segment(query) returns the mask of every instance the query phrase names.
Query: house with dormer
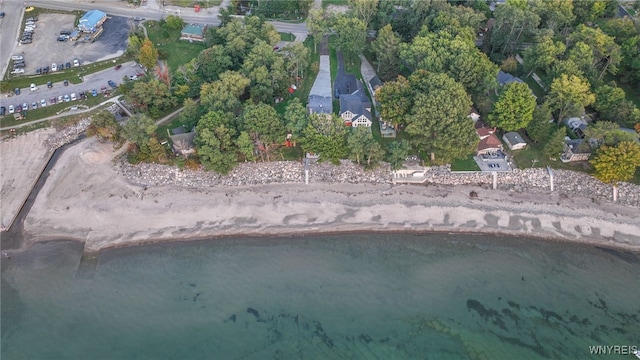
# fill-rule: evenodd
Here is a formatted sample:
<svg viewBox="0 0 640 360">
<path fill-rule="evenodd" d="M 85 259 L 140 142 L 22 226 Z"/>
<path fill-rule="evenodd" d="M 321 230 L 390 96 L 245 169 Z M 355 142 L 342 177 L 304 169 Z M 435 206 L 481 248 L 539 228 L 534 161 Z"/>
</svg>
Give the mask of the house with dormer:
<svg viewBox="0 0 640 360">
<path fill-rule="evenodd" d="M 362 126 L 371 127 L 372 123 L 371 104 L 368 98 L 362 89 L 358 89 L 354 93 L 350 94 L 340 95 L 340 117 L 344 120 L 345 124 L 354 127 Z"/>
</svg>

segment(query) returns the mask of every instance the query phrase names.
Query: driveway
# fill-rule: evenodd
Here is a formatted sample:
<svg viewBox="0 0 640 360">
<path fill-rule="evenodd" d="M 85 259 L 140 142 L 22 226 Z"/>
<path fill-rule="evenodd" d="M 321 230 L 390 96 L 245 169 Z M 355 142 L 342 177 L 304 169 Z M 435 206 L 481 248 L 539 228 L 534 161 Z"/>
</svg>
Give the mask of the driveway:
<svg viewBox="0 0 640 360">
<path fill-rule="evenodd" d="M 32 91 L 28 88 L 21 89 L 21 94 L 12 96 L 8 98 L 0 98 L 0 105 L 4 106 L 7 108 L 11 105 L 17 106 L 27 102 L 30 109 L 33 102 L 38 102 L 39 107 L 41 99 L 45 99 L 49 106 L 49 99 L 55 97 L 67 95 L 74 93 L 78 94 L 83 91 L 90 91 L 95 88 L 99 93 L 101 87 L 105 86 L 111 89 L 108 85 L 108 80 L 112 80 L 118 85 L 123 82 L 123 77 L 134 75 L 143 70 L 134 62 L 129 62 L 122 65 L 122 67 L 118 70 L 111 68 L 85 76 L 82 83 L 78 84 L 70 84 L 64 87 L 63 82 L 53 83 L 53 87 L 49 89 L 46 84 L 39 83 L 36 79 L 34 83 L 38 86 L 38 90 Z"/>
</svg>

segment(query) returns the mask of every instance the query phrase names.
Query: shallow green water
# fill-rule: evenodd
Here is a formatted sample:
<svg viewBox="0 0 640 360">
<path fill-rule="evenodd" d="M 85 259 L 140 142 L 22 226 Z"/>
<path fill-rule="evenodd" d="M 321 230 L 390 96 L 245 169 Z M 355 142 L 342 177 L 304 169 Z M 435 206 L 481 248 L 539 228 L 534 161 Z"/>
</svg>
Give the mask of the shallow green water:
<svg viewBox="0 0 640 360">
<path fill-rule="evenodd" d="M 635 254 L 535 240 L 463 235 L 353 235 L 266 239 L 221 239 L 199 242 L 155 245 L 102 252 L 96 262 L 80 262 L 81 247 L 65 242 L 42 244 L 2 262 L 2 359 L 419 359 L 533 359 L 537 358 L 574 359 L 603 358 L 589 353 L 589 345 L 640 345 L 640 258 Z"/>
</svg>

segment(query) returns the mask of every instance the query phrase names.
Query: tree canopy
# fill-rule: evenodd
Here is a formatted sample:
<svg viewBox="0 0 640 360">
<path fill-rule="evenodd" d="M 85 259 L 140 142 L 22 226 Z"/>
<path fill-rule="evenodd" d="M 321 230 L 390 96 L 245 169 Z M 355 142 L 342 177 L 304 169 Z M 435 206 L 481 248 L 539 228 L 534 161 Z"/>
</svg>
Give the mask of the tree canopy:
<svg viewBox="0 0 640 360">
<path fill-rule="evenodd" d="M 633 178 L 636 170 L 640 165 L 640 145 L 633 141 L 620 142 L 617 146 L 603 146 L 599 148 L 595 155 L 590 161 L 595 170 L 595 176 L 603 182 L 613 184 L 624 181 L 628 181 Z"/>
<path fill-rule="evenodd" d="M 529 87 L 526 83 L 513 82 L 505 86 L 494 106 L 493 110 L 489 115 L 489 123 L 490 125 L 499 127 L 506 131 L 513 131 L 524 128 L 531 122 L 536 105 L 536 101 Z"/>
</svg>

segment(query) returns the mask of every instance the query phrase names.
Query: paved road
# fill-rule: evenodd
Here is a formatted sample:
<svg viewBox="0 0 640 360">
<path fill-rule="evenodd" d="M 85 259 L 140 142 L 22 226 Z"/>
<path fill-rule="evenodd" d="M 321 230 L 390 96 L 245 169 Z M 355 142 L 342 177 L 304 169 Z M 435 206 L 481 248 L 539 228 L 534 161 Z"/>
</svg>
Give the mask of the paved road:
<svg viewBox="0 0 640 360">
<path fill-rule="evenodd" d="M 54 83 L 51 89 L 47 88 L 47 85 L 41 83 L 36 80 L 33 82 L 38 86 L 38 90 L 32 92 L 29 88 L 20 89 L 22 94 L 0 99 L 0 105 L 4 106 L 8 109 L 9 105 L 17 106 L 26 102 L 30 109 L 33 102 L 37 102 L 39 108 L 41 99 L 45 99 L 49 106 L 49 99 L 55 97 L 62 96 L 89 90 L 96 89 L 99 94 L 101 86 L 106 86 L 110 89 L 107 83 L 108 80 L 112 80 L 118 85 L 123 82 L 122 77 L 133 75 L 141 71 L 141 68 L 132 62 L 124 63 L 121 69 L 117 70 L 111 68 L 85 76 L 82 83 L 78 84 L 70 84 L 64 87 L 63 82 Z"/>
</svg>

